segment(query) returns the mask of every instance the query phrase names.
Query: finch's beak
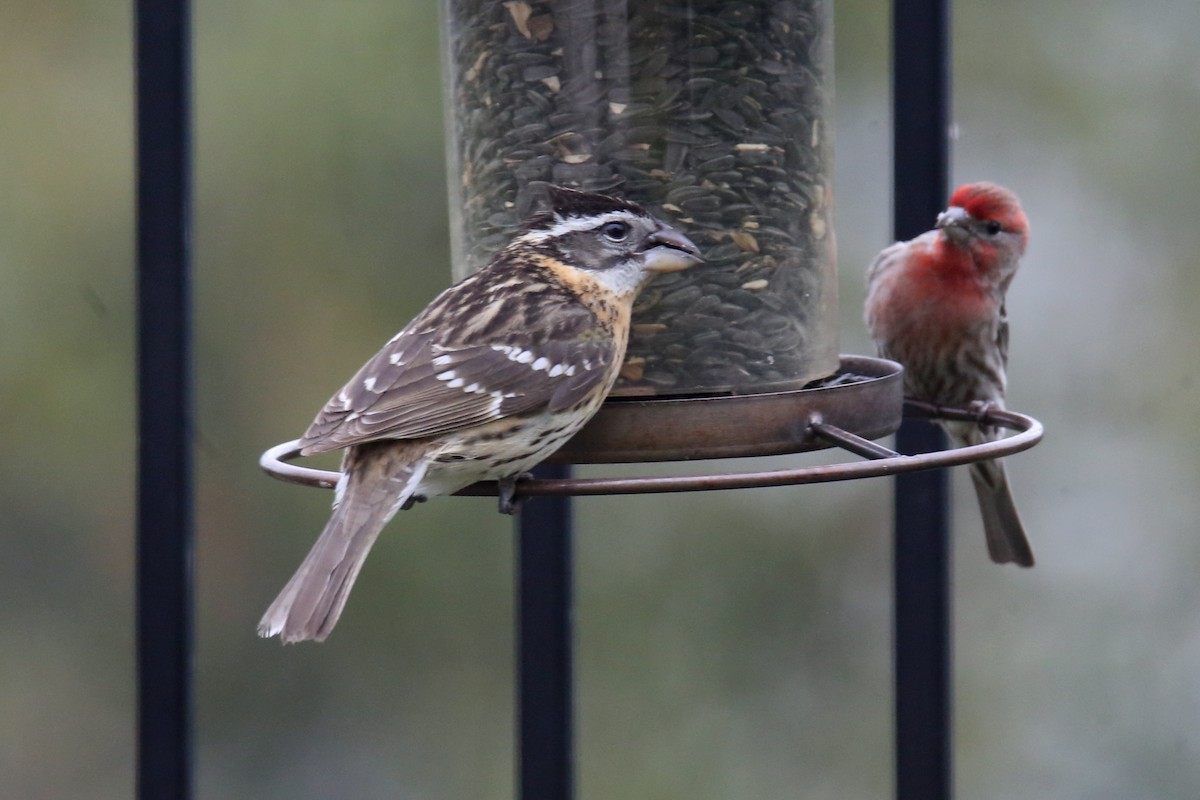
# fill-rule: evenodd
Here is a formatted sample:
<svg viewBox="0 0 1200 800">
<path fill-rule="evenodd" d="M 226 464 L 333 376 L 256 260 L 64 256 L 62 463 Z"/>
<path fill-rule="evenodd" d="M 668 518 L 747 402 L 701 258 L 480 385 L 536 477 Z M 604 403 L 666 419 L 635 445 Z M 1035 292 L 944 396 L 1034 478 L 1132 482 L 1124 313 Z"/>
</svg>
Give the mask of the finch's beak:
<svg viewBox="0 0 1200 800">
<path fill-rule="evenodd" d="M 669 273 L 683 270 L 703 261 L 695 244 L 685 236 L 672 228 L 665 227 L 648 236 L 642 249 L 643 261 L 646 271 L 654 273 Z"/>
<path fill-rule="evenodd" d="M 970 223 L 973 219 L 964 208 L 957 206 L 951 206 L 938 215 L 936 224 L 938 228 L 944 231 L 948 237 L 957 242 L 962 242 L 970 236 Z"/>
</svg>

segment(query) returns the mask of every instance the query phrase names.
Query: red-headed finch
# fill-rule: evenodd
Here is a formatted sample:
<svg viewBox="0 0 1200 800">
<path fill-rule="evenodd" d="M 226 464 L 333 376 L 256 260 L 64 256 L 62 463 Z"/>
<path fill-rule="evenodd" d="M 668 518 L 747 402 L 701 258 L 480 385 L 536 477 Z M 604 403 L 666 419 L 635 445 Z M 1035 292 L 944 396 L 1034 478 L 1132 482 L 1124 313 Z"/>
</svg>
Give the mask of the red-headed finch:
<svg viewBox="0 0 1200 800">
<path fill-rule="evenodd" d="M 906 242 L 898 242 L 883 250 L 868 269 L 864 320 L 880 354 L 903 364 L 906 396 L 948 407 L 1004 408 L 1009 330 L 1004 297 L 1028 242 L 1028 222 L 1016 196 L 1006 188 L 983 182 L 962 185 L 955 190 L 945 211 L 938 215 L 935 229 Z M 1004 467 L 1000 459 L 973 463 L 970 469 L 981 512 L 990 556 L 994 562 L 1032 566 L 1035 560 L 1008 485 Z M 970 422 L 941 422 L 955 445 L 977 444 L 998 438 L 995 428 Z"/>
</svg>

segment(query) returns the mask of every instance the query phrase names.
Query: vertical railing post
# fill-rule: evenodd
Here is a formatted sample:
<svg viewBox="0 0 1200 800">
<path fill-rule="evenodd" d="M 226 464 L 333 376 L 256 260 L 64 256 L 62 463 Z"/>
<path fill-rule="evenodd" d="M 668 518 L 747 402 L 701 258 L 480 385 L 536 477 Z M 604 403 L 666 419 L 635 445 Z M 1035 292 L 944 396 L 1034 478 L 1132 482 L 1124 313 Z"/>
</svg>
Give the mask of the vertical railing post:
<svg viewBox="0 0 1200 800">
<path fill-rule="evenodd" d="M 895 484 L 894 588 L 896 787 L 897 800 L 948 800 L 952 793 L 952 677 L 948 473 L 945 469 L 901 474 Z M 950 72 L 949 65 L 949 0 L 895 0 L 893 8 L 893 186 L 895 239 L 907 240 L 931 228 L 938 212 L 944 207 L 949 181 Z M 941 429 L 927 422 L 909 420 L 897 434 L 897 449 L 908 454 L 945 448 L 947 442 Z"/>
<path fill-rule="evenodd" d="M 192 645 L 193 588 L 191 570 L 193 536 L 190 251 L 190 73 L 189 10 L 187 0 L 138 0 L 135 8 L 137 281 L 137 516 L 136 531 L 137 797 L 141 800 L 187 800 L 191 795 Z"/>
<path fill-rule="evenodd" d="M 570 800 L 574 796 L 572 615 L 573 611 L 572 518 L 570 497 L 525 497 L 517 525 L 517 744 L 518 800 Z M 535 470 L 536 478 L 563 479 L 570 477 L 570 467 L 563 465 L 542 465 Z"/>
</svg>

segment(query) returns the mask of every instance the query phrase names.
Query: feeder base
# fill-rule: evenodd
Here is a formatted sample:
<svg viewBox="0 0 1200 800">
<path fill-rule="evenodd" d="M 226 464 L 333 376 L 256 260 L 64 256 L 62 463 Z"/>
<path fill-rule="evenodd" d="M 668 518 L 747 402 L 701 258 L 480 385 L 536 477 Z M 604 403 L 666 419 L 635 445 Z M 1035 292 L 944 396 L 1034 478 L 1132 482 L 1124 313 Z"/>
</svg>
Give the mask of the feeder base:
<svg viewBox="0 0 1200 800">
<path fill-rule="evenodd" d="M 818 387 L 756 394 L 670 398 L 610 397 L 587 425 L 548 460 L 557 463 L 626 463 L 775 455 L 828 448 L 831 442 L 815 434 L 811 423 L 815 419 L 870 440 L 893 434 L 902 421 L 903 407 L 901 368 L 895 362 L 863 356 L 843 355 L 838 373 Z"/>
</svg>

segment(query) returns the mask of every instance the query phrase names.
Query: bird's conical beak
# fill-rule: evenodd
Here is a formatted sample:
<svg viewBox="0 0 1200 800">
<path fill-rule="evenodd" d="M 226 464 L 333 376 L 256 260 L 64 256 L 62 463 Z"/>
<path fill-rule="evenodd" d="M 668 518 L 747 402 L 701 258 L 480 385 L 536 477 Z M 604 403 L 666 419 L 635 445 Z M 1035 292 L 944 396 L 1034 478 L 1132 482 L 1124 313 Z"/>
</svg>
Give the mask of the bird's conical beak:
<svg viewBox="0 0 1200 800">
<path fill-rule="evenodd" d="M 936 226 L 945 232 L 947 236 L 956 241 L 961 241 L 967 238 L 970 232 L 969 223 L 973 220 L 964 208 L 957 206 L 951 206 L 937 216 Z"/>
<path fill-rule="evenodd" d="M 672 228 L 664 227 L 647 237 L 643 251 L 645 270 L 654 273 L 666 273 L 680 271 L 702 262 L 697 246 L 688 238 Z"/>
</svg>

